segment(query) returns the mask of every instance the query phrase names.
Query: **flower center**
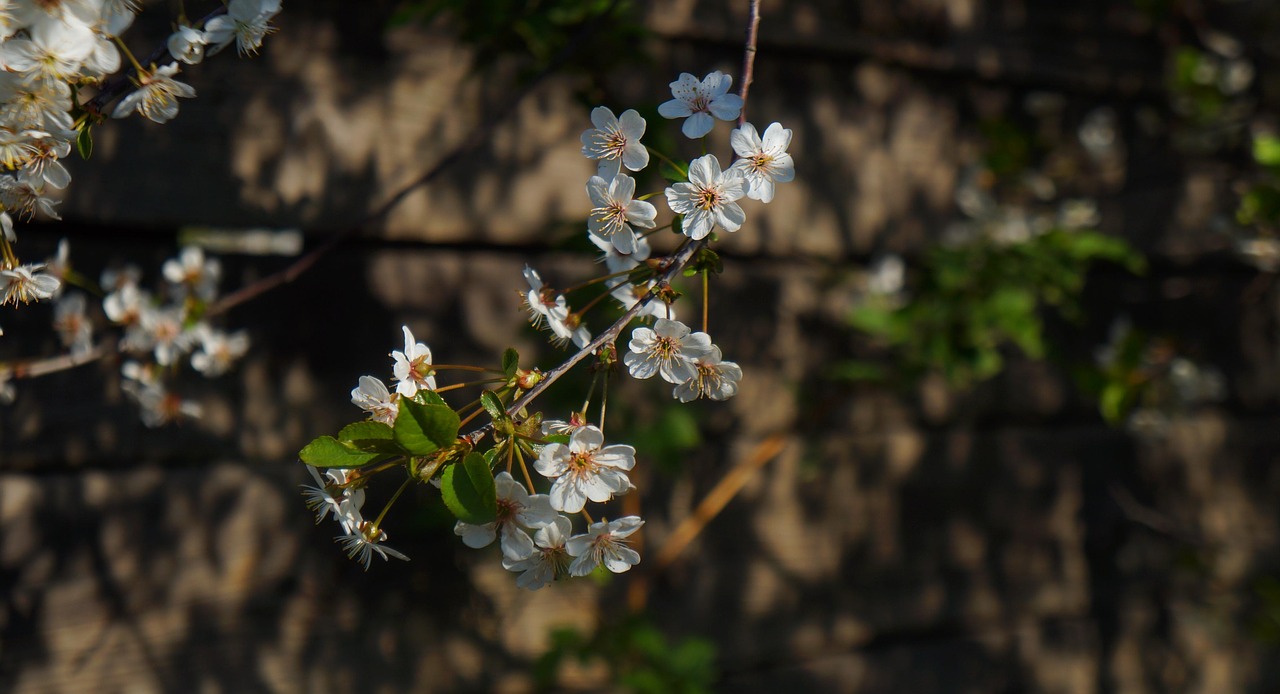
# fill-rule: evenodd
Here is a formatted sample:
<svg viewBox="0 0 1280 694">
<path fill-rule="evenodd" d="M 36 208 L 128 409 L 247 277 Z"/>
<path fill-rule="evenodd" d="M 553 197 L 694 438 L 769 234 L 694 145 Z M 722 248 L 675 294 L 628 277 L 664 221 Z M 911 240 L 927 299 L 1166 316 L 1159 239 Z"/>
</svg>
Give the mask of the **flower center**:
<svg viewBox="0 0 1280 694">
<path fill-rule="evenodd" d="M 710 211 L 721 204 L 721 195 L 719 191 L 713 188 L 701 188 L 695 195 L 695 205 L 702 210 Z"/>
<path fill-rule="evenodd" d="M 610 154 L 609 158 L 621 157 L 628 143 L 626 135 L 621 130 L 612 130 L 607 133 L 604 143 L 604 149 Z"/>
<path fill-rule="evenodd" d="M 765 172 L 771 167 L 774 157 L 768 154 L 762 152 L 754 155 L 750 159 L 750 167 L 753 172 L 760 173 Z"/>
<path fill-rule="evenodd" d="M 621 230 L 626 221 L 626 207 L 621 203 L 616 201 L 612 201 L 604 207 L 594 208 L 591 212 L 601 223 L 603 227 L 602 231 L 604 236 L 611 236 L 615 233 Z"/>
<path fill-rule="evenodd" d="M 652 352 L 665 359 L 670 359 L 679 352 L 679 345 L 673 338 L 660 336 L 656 338 Z"/>
</svg>

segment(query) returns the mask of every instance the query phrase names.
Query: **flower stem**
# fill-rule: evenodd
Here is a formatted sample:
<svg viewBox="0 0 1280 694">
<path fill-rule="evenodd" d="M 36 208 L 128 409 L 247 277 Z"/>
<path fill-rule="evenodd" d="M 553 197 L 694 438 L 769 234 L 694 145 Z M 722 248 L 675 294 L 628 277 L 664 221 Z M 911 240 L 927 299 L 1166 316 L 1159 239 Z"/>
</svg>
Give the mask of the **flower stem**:
<svg viewBox="0 0 1280 694">
<path fill-rule="evenodd" d="M 412 477 L 406 479 L 383 508 L 377 518 L 373 523 L 373 527 L 380 528 L 383 520 L 385 516 L 391 507 L 398 499 L 413 481 Z"/>
<path fill-rule="evenodd" d="M 708 332 L 709 282 L 708 277 L 708 271 L 704 268 L 702 272 L 702 332 Z"/>
<path fill-rule="evenodd" d="M 599 428 L 603 434 L 605 427 L 606 412 L 608 397 L 608 385 L 609 379 L 606 371 L 603 378 L 600 409 Z"/>
<path fill-rule="evenodd" d="M 126 56 L 135 69 L 140 82 L 150 76 L 149 72 L 143 68 L 134 55 L 120 37 L 116 36 L 112 38 Z"/>
<path fill-rule="evenodd" d="M 492 368 L 466 365 L 442 364 L 431 364 L 430 368 L 435 371 L 444 370 L 460 370 L 491 373 L 504 373 L 499 369 Z"/>
<path fill-rule="evenodd" d="M 477 385 L 505 382 L 506 378 L 500 378 L 498 379 L 487 379 L 462 383 L 457 384 L 453 384 L 436 389 L 434 392 L 441 393 Z"/>
<path fill-rule="evenodd" d="M 658 150 L 648 146 L 645 148 L 651 153 L 670 165 L 685 178 L 689 177 L 687 168 L 676 162 Z"/>
<path fill-rule="evenodd" d="M 516 457 L 519 462 L 521 470 L 530 494 L 536 493 L 533 481 L 529 472 L 522 453 L 518 450 L 516 450 Z M 513 446 L 513 450 L 517 447 Z"/>
</svg>

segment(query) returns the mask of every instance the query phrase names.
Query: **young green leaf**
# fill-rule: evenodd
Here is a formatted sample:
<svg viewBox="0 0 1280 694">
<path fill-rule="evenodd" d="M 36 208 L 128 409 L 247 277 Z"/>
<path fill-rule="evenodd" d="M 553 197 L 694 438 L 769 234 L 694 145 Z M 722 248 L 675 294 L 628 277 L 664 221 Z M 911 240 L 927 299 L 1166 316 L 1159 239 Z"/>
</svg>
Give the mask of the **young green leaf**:
<svg viewBox="0 0 1280 694">
<path fill-rule="evenodd" d="M 351 448 L 331 436 L 322 436 L 312 441 L 300 451 L 299 456 L 304 463 L 317 467 L 358 468 L 384 456 L 379 453 L 364 452 Z"/>
<path fill-rule="evenodd" d="M 481 454 L 472 452 L 462 462 L 449 466 L 443 473 L 441 487 L 442 497 L 447 507 L 458 519 L 471 524 L 483 524 L 493 521 L 497 514 L 495 483 L 490 468 Z"/>
<path fill-rule="evenodd" d="M 93 148 L 93 139 L 91 133 L 92 124 L 87 119 L 77 134 L 76 141 L 76 148 L 78 153 L 82 159 L 87 160 L 90 158 Z"/>
<path fill-rule="evenodd" d="M 502 358 L 502 368 L 504 375 L 510 378 L 514 376 L 518 368 L 519 362 L 519 353 L 513 348 L 509 348 L 504 351 Z"/>
<path fill-rule="evenodd" d="M 495 422 L 501 421 L 507 419 L 505 407 L 497 396 L 493 391 L 484 391 L 481 395 L 480 401 L 485 410 Z"/>
<path fill-rule="evenodd" d="M 413 455 L 426 455 L 453 444 L 457 437 L 460 421 L 456 413 L 446 405 L 432 404 L 423 404 L 407 398 L 399 398 L 398 413 L 393 429 L 394 439 L 404 450 Z"/>
<path fill-rule="evenodd" d="M 347 425 L 339 432 L 338 440 L 350 447 L 362 452 L 392 455 L 404 454 L 408 452 L 395 441 L 393 429 L 389 426 L 381 422 L 371 421 L 362 421 Z"/>
</svg>

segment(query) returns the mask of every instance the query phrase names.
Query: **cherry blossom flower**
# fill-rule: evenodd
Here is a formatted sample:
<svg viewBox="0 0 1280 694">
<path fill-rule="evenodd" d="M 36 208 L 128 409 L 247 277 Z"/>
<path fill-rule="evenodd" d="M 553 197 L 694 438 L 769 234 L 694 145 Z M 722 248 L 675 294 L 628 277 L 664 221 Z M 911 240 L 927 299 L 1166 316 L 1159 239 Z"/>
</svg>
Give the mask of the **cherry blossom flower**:
<svg viewBox="0 0 1280 694">
<path fill-rule="evenodd" d="M 138 88 L 124 97 L 112 112 L 113 118 L 126 118 L 136 110 L 145 117 L 157 123 L 164 123 L 177 116 L 179 108 L 178 97 L 191 98 L 197 96 L 193 87 L 172 78 L 180 71 L 177 62 L 158 68 L 153 72 L 140 77 Z"/>
<path fill-rule="evenodd" d="M 220 279 L 221 269 L 219 261 L 215 258 L 206 259 L 203 250 L 196 246 L 188 246 L 182 249 L 178 258 L 166 260 L 162 267 L 163 275 L 167 281 L 184 292 L 192 294 L 206 301 L 212 300 L 217 295 L 217 286 Z"/>
<path fill-rule="evenodd" d="M 673 396 L 683 402 L 689 402 L 702 396 L 717 401 L 722 401 L 736 395 L 738 388 L 738 383 L 742 377 L 742 370 L 736 362 L 723 361 L 720 348 L 713 344 L 707 354 L 692 360 L 696 376 L 673 388 Z"/>
<path fill-rule="evenodd" d="M 572 537 L 566 542 L 566 551 L 575 558 L 569 567 L 569 575 L 577 577 L 589 575 L 598 566 L 603 565 L 612 573 L 623 573 L 640 562 L 640 555 L 628 546 L 625 539 L 636 532 L 645 522 L 637 516 L 628 516 L 612 521 L 600 521 L 590 525 L 586 534 Z"/>
<path fill-rule="evenodd" d="M 634 200 L 635 180 L 626 175 L 619 174 L 608 180 L 596 175 L 590 178 L 586 188 L 593 206 L 588 218 L 588 230 L 593 237 L 609 242 L 620 254 L 630 254 L 636 250 L 637 236 L 632 226 L 649 229 L 655 227 L 656 208 L 646 201 Z"/>
<path fill-rule="evenodd" d="M 553 522 L 537 530 L 533 536 L 531 550 L 523 556 L 511 556 L 504 552 L 502 564 L 505 569 L 515 572 L 522 572 L 515 582 L 518 587 L 530 590 L 540 589 L 560 577 L 566 575 L 571 558 L 566 548 L 567 539 L 572 531 L 570 520 L 563 516 L 555 516 Z"/>
<path fill-rule="evenodd" d="M 224 374 L 247 352 L 249 345 L 249 338 L 243 331 L 231 334 L 216 330 L 206 324 L 202 323 L 196 327 L 196 334 L 201 347 L 191 355 L 191 366 L 208 378 L 212 378 Z"/>
<path fill-rule="evenodd" d="M 174 59 L 187 64 L 198 64 L 203 61 L 208 38 L 204 32 L 185 25 L 179 25 L 177 30 L 167 39 L 167 48 Z"/>
<path fill-rule="evenodd" d="M 387 538 L 387 533 L 373 523 L 350 515 L 343 521 L 345 525 L 349 525 L 355 529 L 348 534 L 335 538 L 350 558 L 360 562 L 367 572 L 370 566 L 373 554 L 377 554 L 386 560 L 393 557 L 405 561 L 409 561 L 408 557 L 402 553 L 382 544 Z"/>
<path fill-rule="evenodd" d="M 503 471 L 494 476 L 497 498 L 497 518 L 492 522 L 478 525 L 457 521 L 454 531 L 469 548 L 480 548 L 490 545 L 500 533 L 504 556 L 525 556 L 534 548 L 528 537 L 520 528 L 538 529 L 552 524 L 556 516 L 551 507 L 549 497 L 544 494 L 530 495 L 523 485 L 515 481 L 509 473 Z"/>
<path fill-rule="evenodd" d="M 316 485 L 301 485 L 308 508 L 316 512 L 316 524 L 321 522 L 331 514 L 335 520 L 343 524 L 344 532 L 350 534 L 355 529 L 347 525 L 348 521 L 356 518 L 365 500 L 365 491 L 362 487 L 353 489 L 344 487 L 348 480 L 348 470 L 333 468 L 326 469 L 322 475 L 315 467 L 306 466 Z"/>
<path fill-rule="evenodd" d="M 729 75 L 717 71 L 709 74 L 701 81 L 689 73 L 682 73 L 676 81 L 670 84 L 674 98 L 660 105 L 658 109 L 659 114 L 668 119 L 686 118 L 681 131 L 690 139 L 698 139 L 709 133 L 714 125 L 713 117 L 726 121 L 736 120 L 744 104 L 740 96 L 727 93 L 733 81 Z"/>
<path fill-rule="evenodd" d="M 565 513 L 575 513 L 582 510 L 586 501 L 603 502 L 630 489 L 631 485 L 625 472 L 635 466 L 635 449 L 628 445 L 603 446 L 604 438 L 600 428 L 588 425 L 573 433 L 568 444 L 552 443 L 544 447 L 535 466 L 539 473 L 554 480 L 549 495 L 552 508 Z"/>
<path fill-rule="evenodd" d="M 25 304 L 43 299 L 50 299 L 61 287 L 61 281 L 51 275 L 44 273 L 45 264 L 28 264 L 0 271 L 0 288 L 3 292 L 0 305 L 21 303 Z"/>
<path fill-rule="evenodd" d="M 190 351 L 194 344 L 196 337 L 194 331 L 187 330 L 184 323 L 184 313 L 180 307 L 171 307 L 163 309 L 144 308 L 140 317 L 139 326 L 146 334 L 156 362 L 163 367 L 175 363 L 178 357 Z"/>
<path fill-rule="evenodd" d="M 63 297 L 56 305 L 54 312 L 54 328 L 58 333 L 63 345 L 69 348 L 72 356 L 84 356 L 92 350 L 92 325 L 86 314 L 86 302 L 83 294 L 74 294 Z"/>
<path fill-rule="evenodd" d="M 37 209 L 52 219 L 61 219 L 53 207 L 58 203 L 44 196 L 44 179 L 34 179 L 28 176 L 11 177 L 4 176 L 0 178 L 0 205 L 27 220 L 34 216 Z"/>
<path fill-rule="evenodd" d="M 617 117 L 606 107 L 601 106 L 594 109 L 590 116 L 595 128 L 584 131 L 581 137 L 583 155 L 591 159 L 599 160 L 598 175 L 606 180 L 610 180 L 619 173 L 623 166 L 632 171 L 639 171 L 649 163 L 649 152 L 640 141 L 646 129 L 646 123 L 636 110 L 627 110 Z"/>
<path fill-rule="evenodd" d="M 689 182 L 676 183 L 664 191 L 671 210 L 684 216 L 682 232 L 694 240 L 705 238 L 717 225 L 729 233 L 737 231 L 745 219 L 745 214 L 736 201 L 743 197 L 745 188 L 741 170 L 732 168 L 723 172 L 715 155 L 705 155 L 692 161 L 689 170 Z"/>
<path fill-rule="evenodd" d="M 651 254 L 651 246 L 646 238 L 637 236 L 633 252 L 626 254 L 621 253 L 610 242 L 589 234 L 588 239 L 603 252 L 598 260 L 606 265 L 610 274 L 614 274 L 633 269 L 649 258 Z"/>
<path fill-rule="evenodd" d="M 570 312 L 564 297 L 544 285 L 539 274 L 532 268 L 526 265 L 523 274 L 531 289 L 525 294 L 526 303 L 530 311 L 530 319 L 535 328 L 545 324 L 555 336 L 553 343 L 559 345 L 566 344 L 571 341 L 579 347 L 585 346 L 590 340 L 590 333 L 581 323 L 579 318 Z"/>
<path fill-rule="evenodd" d="M 691 333 L 690 328 L 681 322 L 659 317 L 652 329 L 647 327 L 636 328 L 629 343 L 629 352 L 622 357 L 624 362 L 633 378 L 646 379 L 658 374 L 666 381 L 673 384 L 680 384 L 697 377 L 694 360 L 710 355 L 712 346 L 709 336 L 704 332 Z"/>
<path fill-rule="evenodd" d="M 421 389 L 434 391 L 437 387 L 432 366 L 432 353 L 425 344 L 417 342 L 408 326 L 402 326 L 405 342 L 404 352 L 394 350 L 391 354 L 394 360 L 393 370 L 394 378 L 398 381 L 397 390 L 400 396 L 412 398 Z"/>
<path fill-rule="evenodd" d="M 29 36 L 12 38 L 0 45 L 0 55 L 7 70 L 22 74 L 24 82 L 67 82 L 78 78 L 81 65 L 94 51 L 95 37 L 91 27 L 76 21 L 41 21 L 28 28 Z"/>
<path fill-rule="evenodd" d="M 204 27 L 209 46 L 207 54 L 212 55 L 222 50 L 234 40 L 240 55 L 252 55 L 258 51 L 265 36 L 276 30 L 268 23 L 280 10 L 280 0 L 230 0 L 227 13 L 210 19 Z"/>
<path fill-rule="evenodd" d="M 393 425 L 398 413 L 398 409 L 395 399 L 383 382 L 375 377 L 365 375 L 360 377 L 358 387 L 351 391 L 351 397 L 352 403 L 369 413 L 371 420 Z"/>
<path fill-rule="evenodd" d="M 731 132 L 731 146 L 740 158 L 730 167 L 742 171 L 747 184 L 746 197 L 768 203 L 774 198 L 775 183 L 791 182 L 795 177 L 794 163 L 790 154 L 786 152 L 792 137 L 791 130 L 782 128 L 780 123 L 775 122 L 767 127 L 762 140 L 752 124 L 746 123 Z"/>
</svg>

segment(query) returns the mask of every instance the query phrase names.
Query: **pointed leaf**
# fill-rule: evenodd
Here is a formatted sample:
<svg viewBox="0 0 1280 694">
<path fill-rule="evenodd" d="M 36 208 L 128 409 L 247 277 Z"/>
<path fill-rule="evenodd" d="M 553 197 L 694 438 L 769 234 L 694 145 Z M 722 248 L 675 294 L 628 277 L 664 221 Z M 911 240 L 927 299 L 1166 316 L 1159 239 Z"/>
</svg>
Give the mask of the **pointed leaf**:
<svg viewBox="0 0 1280 694">
<path fill-rule="evenodd" d="M 427 405 L 442 405 L 447 406 L 447 404 L 439 394 L 432 390 L 420 389 L 415 395 L 413 399 L 416 403 Z"/>
<path fill-rule="evenodd" d="M 497 517 L 496 490 L 493 476 L 483 456 L 478 453 L 471 453 L 462 462 L 449 466 L 443 473 L 441 489 L 443 499 L 447 507 L 458 519 L 471 524 L 482 524 L 492 522 Z"/>
<path fill-rule="evenodd" d="M 487 413 L 497 422 L 507 419 L 505 407 L 497 396 L 493 391 L 486 391 L 481 394 L 480 401 Z"/>
<path fill-rule="evenodd" d="M 519 364 L 519 353 L 513 348 L 509 348 L 503 352 L 502 361 L 502 368 L 504 375 L 509 378 L 514 376 Z"/>
<path fill-rule="evenodd" d="M 299 456 L 304 463 L 316 467 L 327 468 L 331 467 L 342 468 L 353 468 L 360 467 L 385 456 L 379 453 L 369 453 L 356 450 L 329 436 L 322 436 L 312 441 L 300 451 Z"/>
<path fill-rule="evenodd" d="M 362 452 L 392 455 L 402 454 L 406 452 L 395 440 L 393 429 L 389 426 L 381 422 L 371 421 L 363 421 L 347 425 L 339 433 L 338 440 L 348 446 Z"/>
<path fill-rule="evenodd" d="M 93 150 L 93 139 L 91 133 L 92 124 L 87 120 L 82 126 L 77 135 L 76 140 L 76 148 L 79 155 L 85 160 L 89 159 Z"/>
<path fill-rule="evenodd" d="M 404 450 L 413 455 L 426 455 L 453 444 L 457 437 L 460 421 L 456 413 L 446 405 L 430 404 L 422 404 L 408 398 L 400 398 L 398 415 L 393 429 L 394 439 Z"/>
</svg>

